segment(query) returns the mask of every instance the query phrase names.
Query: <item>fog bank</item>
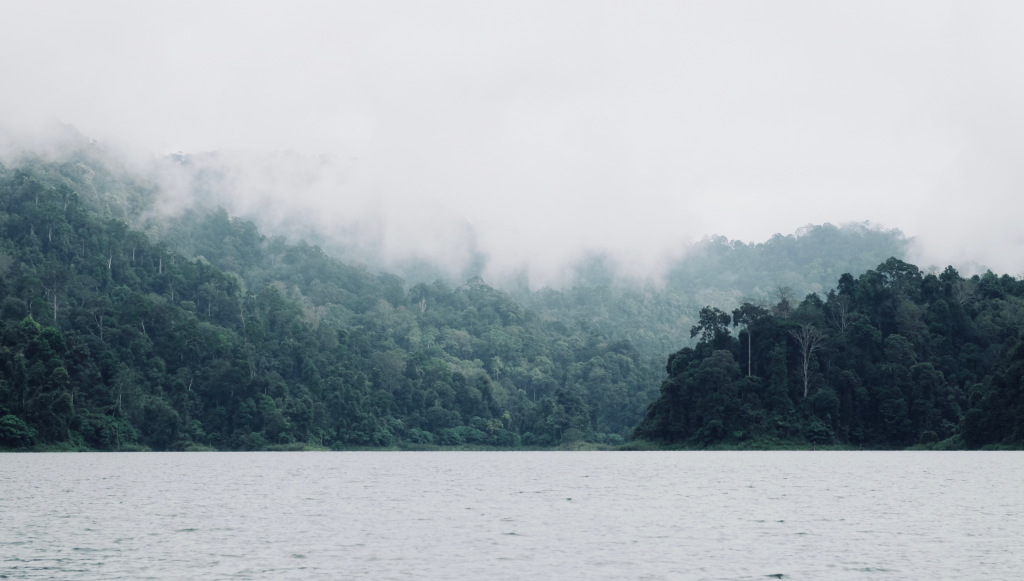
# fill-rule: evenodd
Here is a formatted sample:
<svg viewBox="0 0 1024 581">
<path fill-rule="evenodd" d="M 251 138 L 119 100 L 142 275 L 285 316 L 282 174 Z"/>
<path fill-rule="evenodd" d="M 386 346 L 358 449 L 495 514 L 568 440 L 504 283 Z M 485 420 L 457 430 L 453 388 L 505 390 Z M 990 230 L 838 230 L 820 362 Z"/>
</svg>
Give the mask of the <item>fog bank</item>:
<svg viewBox="0 0 1024 581">
<path fill-rule="evenodd" d="M 39 129 L 58 121 L 147 162 L 178 152 L 191 153 L 189 171 L 219 164 L 217 197 L 230 212 L 254 219 L 270 231 L 322 238 L 393 265 L 426 259 L 457 273 L 482 256 L 487 258 L 487 279 L 525 270 L 534 286 L 560 282 L 569 263 L 592 252 L 606 252 L 631 274 L 646 275 L 693 240 L 712 233 L 754 242 L 812 223 L 870 221 L 900 228 L 918 242 L 913 259 L 922 265 L 981 263 L 999 272 L 1021 274 L 1024 238 L 1019 228 L 1024 89 L 1024 40 L 1018 31 L 1024 7 L 1013 3 L 923 2 L 820 3 L 414 2 L 333 3 L 43 2 L 7 6 L 10 25 L 0 40 L 0 73 L 8 89 L 0 93 L 0 124 L 46 143 Z M 168 211 L 180 206 L 195 179 L 164 170 Z"/>
</svg>

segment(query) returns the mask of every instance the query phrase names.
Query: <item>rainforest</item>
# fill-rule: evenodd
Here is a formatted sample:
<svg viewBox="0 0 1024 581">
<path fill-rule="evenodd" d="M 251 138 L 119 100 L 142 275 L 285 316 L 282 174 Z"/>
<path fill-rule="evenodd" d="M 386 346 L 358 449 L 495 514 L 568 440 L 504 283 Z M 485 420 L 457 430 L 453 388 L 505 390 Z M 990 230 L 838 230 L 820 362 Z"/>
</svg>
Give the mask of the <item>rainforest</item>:
<svg viewBox="0 0 1024 581">
<path fill-rule="evenodd" d="M 106 157 L 94 144 L 85 143 L 57 157 L 29 156 L 0 166 L 0 448 L 15 450 L 163 450 L 719 448 L 839 447 L 873 449 L 1023 447 L 1024 443 L 1024 280 L 990 271 L 965 277 L 952 267 L 922 269 L 904 260 L 908 242 L 900 232 L 867 224 L 815 225 L 756 244 L 713 237 L 702 239 L 670 265 L 660 283 L 624 279 L 599 255 L 579 261 L 568 286 L 532 290 L 526 285 L 492 286 L 477 274 L 454 280 L 346 261 L 305 240 L 264 234 L 256 224 L 216 206 L 193 206 L 171 214 L 159 212 L 160 186 Z"/>
</svg>

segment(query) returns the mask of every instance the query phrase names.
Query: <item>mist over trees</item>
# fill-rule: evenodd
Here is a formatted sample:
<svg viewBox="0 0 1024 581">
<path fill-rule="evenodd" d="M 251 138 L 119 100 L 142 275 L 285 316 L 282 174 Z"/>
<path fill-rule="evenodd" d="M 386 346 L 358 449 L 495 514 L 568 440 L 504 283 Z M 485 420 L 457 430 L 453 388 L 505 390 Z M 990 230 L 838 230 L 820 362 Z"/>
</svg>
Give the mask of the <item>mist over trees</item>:
<svg viewBox="0 0 1024 581">
<path fill-rule="evenodd" d="M 730 311 L 745 302 L 773 300 L 781 291 L 791 298 L 813 292 L 821 293 L 832 287 L 842 273 L 863 272 L 891 256 L 903 257 L 910 243 L 899 230 L 880 228 L 863 222 L 839 226 L 828 224 L 806 227 L 792 235 L 776 235 L 764 243 L 746 243 L 719 236 L 708 237 L 691 246 L 685 254 L 668 264 L 660 282 L 645 282 L 621 276 L 607 256 L 595 256 L 576 265 L 572 283 L 567 288 L 530 291 L 521 286 L 510 291 L 520 301 L 564 322 L 584 320 L 612 338 L 628 340 L 646 355 L 660 357 L 691 341 L 690 329 L 698 321 L 702 307 L 711 304 Z"/>
<path fill-rule="evenodd" d="M 376 266 L 342 262 L 314 244 L 273 235 L 219 207 L 184 206 L 168 214 L 162 187 L 117 163 L 94 145 L 80 140 L 57 154 L 25 156 L 0 168 L 0 447 L 56 446 L 71 449 L 256 449 L 300 447 L 562 446 L 585 442 L 620 445 L 633 434 L 659 442 L 720 443 L 760 438 L 901 446 L 963 434 L 969 446 L 1015 440 L 990 422 L 990 414 L 1010 411 L 1014 376 L 998 373 L 1020 311 L 1015 278 L 965 277 L 947 271 L 940 277 L 948 322 L 971 319 L 944 356 L 969 362 L 967 376 L 949 363 L 931 363 L 950 389 L 977 393 L 918 422 L 918 398 L 891 396 L 884 405 L 856 390 L 883 376 L 876 368 L 855 367 L 837 380 L 832 369 L 892 349 L 902 353 L 912 380 L 931 326 L 932 295 L 916 289 L 936 278 L 894 259 L 860 277 L 883 277 L 879 283 L 863 283 L 842 272 L 862 272 L 906 248 L 903 234 L 866 225 L 815 226 L 756 245 L 708 237 L 671 265 L 662 284 L 645 284 L 623 277 L 601 256 L 579 263 L 569 288 L 493 287 L 477 276 L 460 281 L 403 279 Z M 665 385 L 678 383 L 693 363 L 701 388 L 719 399 L 665 402 Z M 758 398 L 741 409 L 778 405 L 753 428 L 732 408 L 752 390 Z M 875 337 L 882 347 L 864 352 L 838 348 L 837 337 Z M 877 426 L 879 412 L 911 423 L 893 435 Z M 672 357 L 659 400 L 664 355 L 690 344 Z M 1000 289 L 999 308 L 988 302 L 994 283 Z M 830 280 L 839 280 L 838 290 L 825 292 Z"/>
<path fill-rule="evenodd" d="M 0 167 L 0 209 L 3 226 L 0 281 L 1 445 L 56 444 L 104 449 L 146 446 L 155 449 L 188 449 L 200 446 L 247 450 L 300 444 L 332 447 L 414 445 L 548 446 L 579 441 L 621 443 L 642 414 L 657 381 L 648 362 L 627 342 L 612 342 L 590 327 L 546 320 L 477 278 L 454 288 L 443 283 L 419 284 L 407 289 L 400 278 L 342 264 L 317 247 L 263 236 L 252 223 L 230 218 L 225 211 L 187 214 L 170 224 L 159 242 L 110 214 L 109 207 L 130 207 L 137 194 L 132 188 L 90 188 L 94 184 L 118 179 L 104 168 L 77 158 L 55 162 L 37 160 L 17 168 Z M 110 203 L 89 207 L 86 196 Z"/>
</svg>

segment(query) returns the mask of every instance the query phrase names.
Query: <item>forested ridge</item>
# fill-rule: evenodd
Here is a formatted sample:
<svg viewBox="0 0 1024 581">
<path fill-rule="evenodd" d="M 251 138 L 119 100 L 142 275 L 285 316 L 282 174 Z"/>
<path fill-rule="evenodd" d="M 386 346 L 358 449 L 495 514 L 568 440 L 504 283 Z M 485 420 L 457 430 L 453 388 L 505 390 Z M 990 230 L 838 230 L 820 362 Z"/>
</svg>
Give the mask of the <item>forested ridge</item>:
<svg viewBox="0 0 1024 581">
<path fill-rule="evenodd" d="M 853 223 L 840 226 L 829 224 L 808 226 L 791 235 L 777 234 L 763 243 L 748 243 L 719 236 L 707 237 L 690 246 L 682 256 L 669 262 L 661 284 L 642 284 L 619 277 L 607 256 L 600 255 L 580 262 L 574 268 L 575 284 L 565 290 L 545 289 L 533 292 L 514 292 L 514 297 L 548 316 L 567 322 L 583 319 L 613 339 L 628 339 L 641 353 L 661 359 L 667 354 L 690 342 L 689 330 L 697 321 L 702 307 L 710 303 L 728 311 L 753 297 L 768 297 L 781 287 L 800 294 L 828 291 L 843 272 L 864 272 L 889 257 L 904 257 L 910 242 L 897 230 L 882 229 L 866 223 Z"/>
<path fill-rule="evenodd" d="M 447 281 L 409 283 L 396 276 L 337 261 L 319 247 L 263 234 L 253 222 L 230 216 L 226 209 L 197 207 L 170 215 L 157 211 L 160 188 L 86 145 L 53 158 L 29 157 L 12 166 L 0 165 L 0 447 L 18 449 L 227 449 L 473 446 L 545 448 L 587 442 L 612 446 L 626 441 L 659 393 L 664 353 L 690 341 L 689 328 L 705 324 L 701 300 L 729 308 L 774 289 L 820 290 L 833 273 L 875 262 L 906 247 L 901 234 L 860 225 L 809 227 L 795 236 L 779 236 L 757 245 L 710 237 L 670 268 L 664 287 L 626 285 L 599 259 L 580 263 L 573 288 L 502 291 L 477 278 L 457 284 Z M 792 398 L 793 410 L 772 437 L 818 442 L 802 428 L 820 411 L 805 414 L 806 398 Z M 699 437 L 700 442 L 748 441 L 757 430 L 735 429 L 723 415 L 716 438 Z M 650 415 L 636 434 L 656 441 L 692 441 L 675 433 L 667 438 Z M 752 375 L 767 376 L 759 349 L 761 319 L 753 324 Z M 831 442 L 861 441 L 845 435 L 846 418 L 837 412 L 829 417 Z M 964 406 L 934 433 L 940 439 L 956 432 L 971 407 Z M 803 304 L 792 318 L 772 312 L 781 328 L 803 320 Z M 741 360 L 743 336 L 719 345 Z M 983 278 L 958 282 L 973 301 Z M 988 342 L 979 357 L 990 364 L 996 347 Z M 809 400 L 821 399 L 819 382 L 810 384 Z M 988 376 L 978 367 L 972 381 L 986 386 Z M 1004 302 L 1020 295 L 1004 290 Z"/>
<path fill-rule="evenodd" d="M 400 279 L 341 264 L 315 246 L 262 236 L 253 224 L 218 212 L 185 216 L 169 227 L 168 241 L 156 241 L 115 216 L 145 202 L 150 189 L 132 187 L 103 167 L 76 159 L 0 168 L 0 337 L 0 445 L 13 448 L 39 444 L 110 449 L 140 446 L 156 449 L 251 449 L 295 445 L 332 447 L 418 445 L 550 446 L 584 440 L 621 444 L 653 396 L 657 380 L 648 361 L 626 341 L 611 342 L 589 326 L 546 320 L 477 278 L 455 288 L 439 283 L 405 287 Z M 171 247 L 190 247 L 196 254 L 188 258 Z"/>
<path fill-rule="evenodd" d="M 494 268 L 498 288 L 543 317 L 573 326 L 582 321 L 612 341 L 627 340 L 643 355 L 660 359 L 691 341 L 688 332 L 706 303 L 731 310 L 747 298 L 766 296 L 779 287 L 789 287 L 797 296 L 830 290 L 842 273 L 862 273 L 889 257 L 905 258 L 912 243 L 899 230 L 868 223 L 808 225 L 789 235 L 776 234 L 766 241 L 754 243 L 714 235 L 682 244 L 649 271 L 624 274 L 618 259 L 606 252 L 593 252 L 564 267 L 562 284 L 555 288 L 537 288 L 526 273 L 508 265 Z M 191 210 L 169 224 L 165 214 L 134 222 L 187 256 L 226 256 L 216 248 L 223 243 L 196 229 L 203 217 L 224 207 L 232 216 L 239 210 L 271 237 L 281 234 L 316 242 L 327 254 L 353 264 L 362 261 L 376 271 L 401 276 L 408 286 L 440 280 L 453 287 L 492 271 L 488 254 L 476 246 L 474 234 L 465 241 L 472 258 L 454 270 L 420 260 L 387 260 L 373 235 L 354 243 L 350 225 L 338 224 L 339 231 L 320 231 L 308 224 L 313 205 L 299 201 L 292 203 L 272 202 L 272 219 L 264 209 L 252 210 L 252 204 L 236 200 L 238 187 L 230 176 L 255 173 L 251 164 L 262 169 L 257 173 L 270 176 L 292 175 L 299 166 L 303 184 L 322 162 L 291 153 L 257 157 L 238 168 L 227 156 L 214 153 L 171 155 L 173 163 L 162 172 L 173 176 L 178 196 L 186 199 Z M 231 260 L 217 264 L 232 272 L 245 265 Z"/>
<path fill-rule="evenodd" d="M 790 444 L 858 446 L 887 449 L 911 447 L 937 448 L 1024 447 L 1024 280 L 991 272 L 965 279 L 951 266 L 938 274 L 921 272 L 917 266 L 892 258 L 856 278 L 846 273 L 824 298 L 812 293 L 797 305 L 784 295 L 774 304 L 745 303 L 730 313 L 712 306 L 705 307 L 690 333 L 700 339 L 697 346 L 684 348 L 669 357 L 661 393 L 633 434 L 637 438 L 675 447 L 760 447 Z"/>
</svg>

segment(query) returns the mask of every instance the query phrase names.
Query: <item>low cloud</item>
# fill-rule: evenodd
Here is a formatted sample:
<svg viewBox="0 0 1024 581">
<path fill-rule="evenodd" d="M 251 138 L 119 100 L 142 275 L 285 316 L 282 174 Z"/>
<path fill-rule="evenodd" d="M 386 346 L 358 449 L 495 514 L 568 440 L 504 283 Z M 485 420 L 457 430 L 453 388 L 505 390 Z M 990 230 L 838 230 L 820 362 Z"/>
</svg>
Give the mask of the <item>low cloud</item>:
<svg viewBox="0 0 1024 581">
<path fill-rule="evenodd" d="M 870 221 L 901 229 L 917 241 L 916 259 L 925 264 L 983 264 L 1001 272 L 1019 273 L 1024 244 L 1017 223 L 1020 204 L 1024 42 L 1017 30 L 1024 8 L 1015 4 L 931 2 L 832 4 L 796 2 L 684 3 L 549 2 L 541 3 L 279 3 L 83 2 L 22 3 L 7 8 L 13 25 L 0 39 L 0 74 L 9 88 L 0 95 L 0 125 L 38 137 L 37 128 L 58 120 L 148 163 L 179 151 L 191 154 L 189 170 L 164 171 L 168 212 L 190 199 L 194 170 L 219 171 L 217 190 L 204 196 L 272 231 L 319 239 L 390 265 L 429 260 L 456 274 L 485 256 L 488 280 L 525 273 L 534 287 L 566 280 L 566 266 L 581 257 L 603 252 L 629 273 L 646 277 L 691 241 L 712 233 L 753 242 L 812 223 Z"/>
</svg>

